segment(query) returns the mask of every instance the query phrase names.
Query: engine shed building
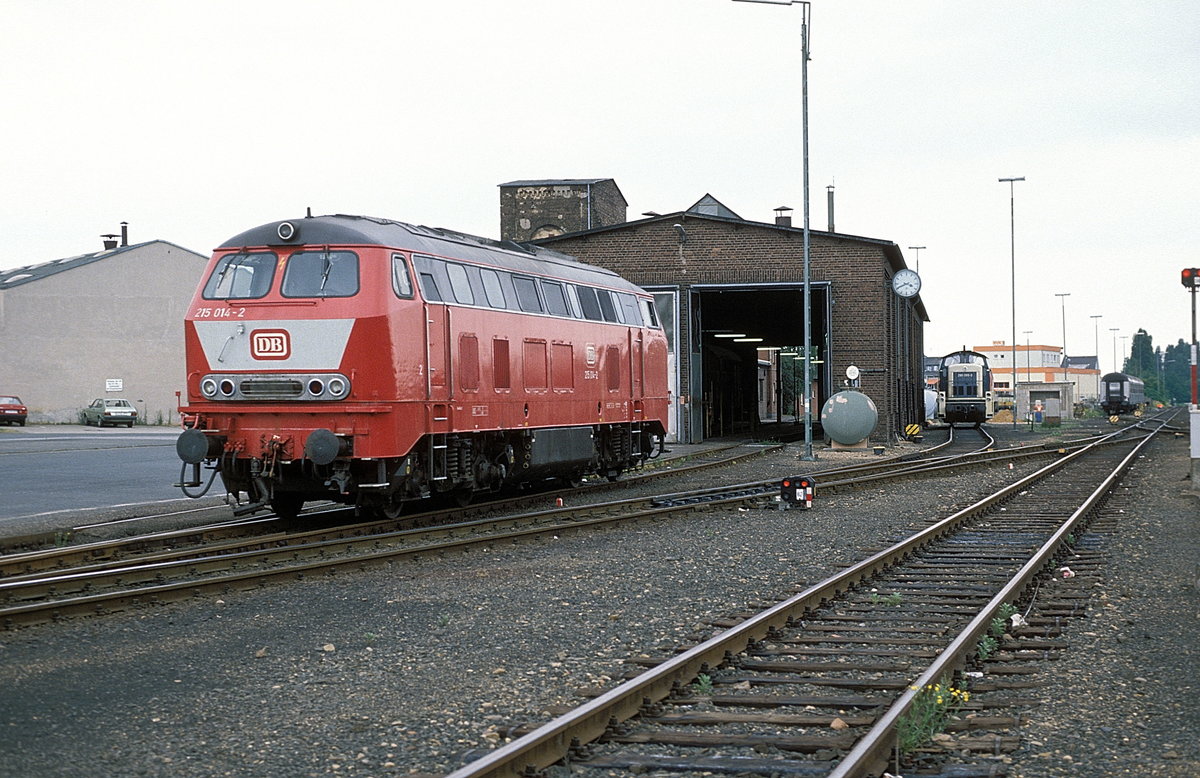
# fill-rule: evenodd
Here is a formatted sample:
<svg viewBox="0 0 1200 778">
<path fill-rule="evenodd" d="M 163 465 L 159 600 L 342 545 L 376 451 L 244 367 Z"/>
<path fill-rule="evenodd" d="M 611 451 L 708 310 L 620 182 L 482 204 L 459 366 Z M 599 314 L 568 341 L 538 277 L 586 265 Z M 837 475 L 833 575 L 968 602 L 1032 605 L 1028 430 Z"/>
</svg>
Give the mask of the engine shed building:
<svg viewBox="0 0 1200 778">
<path fill-rule="evenodd" d="M 97 397 L 125 398 L 135 405 L 143 422 L 169 424 L 178 420 L 176 391 L 183 389 L 182 321 L 208 257 L 161 239 L 130 245 L 124 237 L 121 241 L 109 240 L 103 250 L 0 272 L 0 367 L 0 393 L 19 395 L 28 407 L 30 423 L 67 423 L 79 421 L 79 411 Z"/>
<path fill-rule="evenodd" d="M 787 209 L 778 210 L 775 224 L 745 220 L 708 194 L 686 211 L 587 228 L 575 223 L 575 230 L 533 241 L 617 272 L 653 293 L 673 347 L 673 431 L 682 443 L 729 435 L 766 434 L 767 423 L 801 424 L 804 367 L 803 228 L 793 226 Z M 818 440 L 823 402 L 844 387 L 847 368 L 855 365 L 860 371 L 860 389 L 872 399 L 880 415 L 870 439 L 883 442 L 900 436 L 907 425 L 924 421 L 923 324 L 930 319 L 919 296 L 903 298 L 891 289 L 892 276 L 907 266 L 898 245 L 890 241 L 810 229 L 811 364 L 814 438 Z M 520 239 L 520 229 L 501 220 L 501 238 Z M 762 418 L 762 408 L 774 413 L 774 418 Z"/>
</svg>

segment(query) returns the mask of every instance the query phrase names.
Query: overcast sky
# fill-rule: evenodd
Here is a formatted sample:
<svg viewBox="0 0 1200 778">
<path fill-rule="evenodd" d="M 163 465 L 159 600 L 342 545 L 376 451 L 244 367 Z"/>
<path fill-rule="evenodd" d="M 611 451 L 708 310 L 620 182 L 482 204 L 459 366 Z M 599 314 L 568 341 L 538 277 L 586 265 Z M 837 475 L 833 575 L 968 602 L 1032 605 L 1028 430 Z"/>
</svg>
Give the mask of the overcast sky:
<svg viewBox="0 0 1200 778">
<path fill-rule="evenodd" d="M 305 213 L 359 213 L 498 236 L 498 183 L 527 178 L 614 178 L 629 202 L 629 217 L 682 210 L 709 192 L 744 218 L 772 222 L 776 205 L 792 206 L 799 225 L 803 205 L 800 93 L 801 8 L 715 0 L 521 0 L 142 2 L 0 0 L 0 91 L 5 141 L 0 147 L 0 270 L 90 252 L 127 220 L 131 243 L 160 238 L 203 253 L 250 226 Z M 923 277 L 928 355 L 1012 338 L 1009 187 L 998 178 L 1025 176 L 1015 187 L 1016 341 L 1062 345 L 1064 298 L 1068 352 L 1101 355 L 1103 370 L 1111 370 L 1114 338 L 1145 328 L 1159 346 L 1190 338 L 1190 306 L 1178 270 L 1200 263 L 1200 4 L 1193 0 L 976 2 L 813 0 L 809 78 L 811 226 L 826 229 L 826 186 L 836 184 L 836 231 L 896 242 Z"/>
</svg>

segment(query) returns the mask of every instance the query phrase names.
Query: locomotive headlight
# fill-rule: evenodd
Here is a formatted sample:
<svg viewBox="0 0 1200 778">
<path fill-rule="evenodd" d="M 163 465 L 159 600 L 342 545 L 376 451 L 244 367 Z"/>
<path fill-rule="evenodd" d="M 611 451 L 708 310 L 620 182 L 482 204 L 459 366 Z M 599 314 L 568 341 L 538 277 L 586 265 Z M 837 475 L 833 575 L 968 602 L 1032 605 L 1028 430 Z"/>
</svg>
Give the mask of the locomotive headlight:
<svg viewBox="0 0 1200 778">
<path fill-rule="evenodd" d="M 335 398 L 340 399 L 348 395 L 349 390 L 349 386 L 347 381 L 341 377 L 335 377 L 330 379 L 328 386 L 329 393 Z"/>
<path fill-rule="evenodd" d="M 210 377 L 202 380 L 200 384 L 200 391 L 205 397 L 212 398 L 216 396 L 218 389 L 217 381 Z"/>
</svg>

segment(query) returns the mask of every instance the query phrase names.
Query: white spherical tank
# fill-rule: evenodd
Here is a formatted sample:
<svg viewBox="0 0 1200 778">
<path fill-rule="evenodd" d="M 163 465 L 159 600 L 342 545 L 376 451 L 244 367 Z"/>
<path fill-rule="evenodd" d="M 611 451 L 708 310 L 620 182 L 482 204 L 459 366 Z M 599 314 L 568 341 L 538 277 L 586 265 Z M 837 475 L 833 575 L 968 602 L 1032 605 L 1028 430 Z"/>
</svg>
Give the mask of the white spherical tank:
<svg viewBox="0 0 1200 778">
<path fill-rule="evenodd" d="M 872 400 L 864 393 L 856 391 L 840 391 L 827 400 L 821 411 L 821 421 L 824 431 L 831 439 L 839 444 L 848 446 L 857 444 L 864 440 L 875 427 L 878 421 L 878 411 Z"/>
</svg>

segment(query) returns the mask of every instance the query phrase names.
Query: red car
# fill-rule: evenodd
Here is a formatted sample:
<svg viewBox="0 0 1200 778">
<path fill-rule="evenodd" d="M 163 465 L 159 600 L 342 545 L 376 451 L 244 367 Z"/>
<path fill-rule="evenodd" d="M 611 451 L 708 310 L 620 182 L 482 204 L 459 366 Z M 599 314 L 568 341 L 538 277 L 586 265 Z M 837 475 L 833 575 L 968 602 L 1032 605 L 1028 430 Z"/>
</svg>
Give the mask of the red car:
<svg viewBox="0 0 1200 778">
<path fill-rule="evenodd" d="M 25 426 L 27 417 L 27 408 L 17 396 L 8 396 L 0 395 L 0 423 L 9 424 L 7 425 L 16 424 L 20 426 Z"/>
</svg>

